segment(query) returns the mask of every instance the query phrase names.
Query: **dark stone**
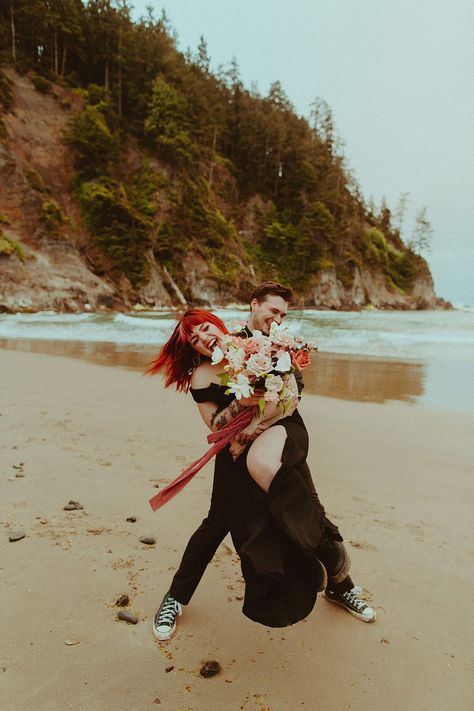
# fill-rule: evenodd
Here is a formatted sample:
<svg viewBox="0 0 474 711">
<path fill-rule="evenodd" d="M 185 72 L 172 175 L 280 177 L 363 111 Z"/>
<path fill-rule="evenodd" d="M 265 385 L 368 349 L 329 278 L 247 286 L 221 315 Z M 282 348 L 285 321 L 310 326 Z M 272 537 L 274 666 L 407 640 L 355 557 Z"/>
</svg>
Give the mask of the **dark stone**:
<svg viewBox="0 0 474 711">
<path fill-rule="evenodd" d="M 156 539 L 154 537 L 150 536 L 143 536 L 138 540 L 143 543 L 147 545 L 153 545 L 156 543 Z"/>
<path fill-rule="evenodd" d="M 129 516 L 131 517 L 127 517 L 126 521 L 128 522 L 135 523 L 137 520 L 138 519 L 134 516 Z"/>
<path fill-rule="evenodd" d="M 167 673 L 171 672 L 174 668 L 174 665 L 170 665 L 172 666 L 168 666 L 165 670 L 166 674 Z"/>
<path fill-rule="evenodd" d="M 116 606 L 124 607 L 128 605 L 129 603 L 129 596 L 126 594 L 122 594 L 116 601 Z"/>
<path fill-rule="evenodd" d="M 26 533 L 22 531 L 15 531 L 17 532 L 12 532 L 9 536 L 9 540 L 10 542 L 14 542 L 18 541 L 22 539 L 26 536 Z"/>
<path fill-rule="evenodd" d="M 20 471 L 18 471 L 15 476 L 17 478 L 24 478 L 25 476 L 24 472 Z"/>
<path fill-rule="evenodd" d="M 204 662 L 206 663 L 201 667 L 200 672 L 201 676 L 206 677 L 204 678 L 209 678 L 217 674 L 220 670 L 220 665 L 218 661 L 214 660 Z"/>
<path fill-rule="evenodd" d="M 125 610 L 120 610 L 117 615 L 118 619 L 122 620 L 134 625 L 138 623 L 138 619 L 137 616 L 130 612 Z"/>
<path fill-rule="evenodd" d="M 63 507 L 63 510 L 69 511 L 74 510 L 83 510 L 84 507 L 78 502 L 73 500 L 70 500 L 68 504 Z"/>
</svg>

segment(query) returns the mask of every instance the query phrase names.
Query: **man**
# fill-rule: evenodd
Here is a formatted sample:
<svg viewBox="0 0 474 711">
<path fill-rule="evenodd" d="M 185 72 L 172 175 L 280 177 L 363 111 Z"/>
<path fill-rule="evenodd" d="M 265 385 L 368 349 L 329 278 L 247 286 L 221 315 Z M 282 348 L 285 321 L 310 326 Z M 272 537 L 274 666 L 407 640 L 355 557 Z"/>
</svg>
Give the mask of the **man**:
<svg viewBox="0 0 474 711">
<path fill-rule="evenodd" d="M 182 606 L 188 604 L 202 577 L 208 564 L 229 531 L 225 517 L 220 514 L 219 508 L 212 507 L 210 514 L 192 536 L 188 543 L 178 570 L 173 579 L 171 586 L 154 618 L 153 629 L 155 636 L 162 641 L 171 638 L 176 628 L 176 617 L 182 614 Z M 356 586 L 348 574 L 350 562 L 337 527 L 328 519 L 316 493 L 309 469 L 306 464 L 304 471 L 304 478 L 308 493 L 321 513 L 321 519 L 326 530 L 325 543 L 318 548 L 317 556 L 327 570 L 328 580 L 325 592 L 326 599 L 340 605 L 357 618 L 370 623 L 376 619 L 375 611 L 360 598 L 361 588 Z M 272 322 L 281 323 L 287 314 L 292 295 L 291 289 L 275 282 L 265 282 L 255 289 L 250 300 L 250 314 L 246 325 L 238 335 L 249 338 L 256 329 L 268 336 Z M 301 373 L 296 373 L 299 395 L 303 387 Z M 291 416 L 303 424 L 301 416 L 296 409 Z"/>
</svg>

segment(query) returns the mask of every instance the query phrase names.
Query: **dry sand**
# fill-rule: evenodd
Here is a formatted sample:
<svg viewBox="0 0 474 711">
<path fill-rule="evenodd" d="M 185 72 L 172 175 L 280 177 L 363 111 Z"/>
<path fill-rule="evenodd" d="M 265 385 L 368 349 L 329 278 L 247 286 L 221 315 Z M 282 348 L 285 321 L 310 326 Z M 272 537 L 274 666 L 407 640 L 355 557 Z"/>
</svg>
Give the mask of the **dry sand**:
<svg viewBox="0 0 474 711">
<path fill-rule="evenodd" d="M 155 483 L 167 482 L 205 449 L 205 429 L 190 398 L 163 391 L 159 379 L 144 378 L 135 372 L 58 357 L 0 350 L 0 490 L 2 535 L 0 569 L 1 614 L 0 689 L 2 708 L 14 711 L 139 711 L 158 707 L 171 711 L 280 711 L 307 710 L 462 711 L 472 709 L 472 542 L 469 536 L 472 513 L 472 449 L 474 417 L 429 410 L 409 404 L 366 404 L 305 395 L 301 408 L 311 436 L 310 463 L 321 498 L 345 536 L 353 563 L 352 574 L 378 612 L 377 623 L 366 625 L 320 597 L 310 618 L 289 629 L 267 629 L 246 619 L 241 612 L 242 584 L 238 559 L 228 546 L 221 547 L 179 624 L 175 638 L 160 645 L 152 636 L 151 621 L 188 539 L 207 511 L 213 466 L 208 465 L 183 493 L 155 515 L 147 504 Z M 115 599 L 127 592 L 140 622 L 134 626 L 116 620 Z M 206 659 L 218 659 L 223 670 L 213 679 L 201 679 L 198 669 Z M 71 498 L 82 503 L 85 510 L 68 512 L 62 508 Z M 22 528 L 25 539 L 10 544 L 8 534 Z M 138 542 L 141 535 L 154 535 L 158 541 L 151 547 Z M 125 520 L 136 515 L 136 524 Z"/>
</svg>

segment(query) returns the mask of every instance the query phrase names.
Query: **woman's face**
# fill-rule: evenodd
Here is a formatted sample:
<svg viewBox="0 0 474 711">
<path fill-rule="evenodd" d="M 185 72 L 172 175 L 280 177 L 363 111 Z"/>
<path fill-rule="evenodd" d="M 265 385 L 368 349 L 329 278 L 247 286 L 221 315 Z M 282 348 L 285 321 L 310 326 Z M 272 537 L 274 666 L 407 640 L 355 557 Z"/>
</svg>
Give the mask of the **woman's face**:
<svg viewBox="0 0 474 711">
<path fill-rule="evenodd" d="M 195 326 L 189 339 L 189 343 L 196 352 L 202 355 L 210 357 L 215 347 L 220 346 L 221 340 L 224 334 L 219 328 L 210 322 L 206 321 Z"/>
</svg>

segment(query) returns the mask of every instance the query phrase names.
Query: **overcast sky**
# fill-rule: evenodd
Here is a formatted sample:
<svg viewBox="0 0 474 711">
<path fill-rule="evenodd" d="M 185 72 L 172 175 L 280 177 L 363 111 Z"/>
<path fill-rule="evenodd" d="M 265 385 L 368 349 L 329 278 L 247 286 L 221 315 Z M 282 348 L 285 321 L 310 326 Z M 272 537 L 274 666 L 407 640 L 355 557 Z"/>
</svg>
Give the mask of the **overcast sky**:
<svg viewBox="0 0 474 711">
<path fill-rule="evenodd" d="M 146 5 L 152 5 L 159 17 L 163 6 L 177 34 L 180 50 L 196 49 L 201 34 L 205 36 L 213 69 L 236 56 L 245 86 L 254 81 L 263 95 L 273 81 L 279 80 L 299 114 L 308 115 L 311 102 L 318 96 L 326 100 L 332 109 L 339 134 L 345 144 L 345 154 L 367 200 L 372 196 L 378 203 L 384 195 L 390 207 L 394 210 L 401 192 L 411 193 L 403 237 L 409 238 L 416 212 L 425 205 L 434 230 L 432 254 L 427 255 L 438 294 L 457 303 L 474 304 L 474 3 L 470 0 L 164 0 L 158 1 L 134 0 L 136 16 L 145 12 Z"/>
</svg>

